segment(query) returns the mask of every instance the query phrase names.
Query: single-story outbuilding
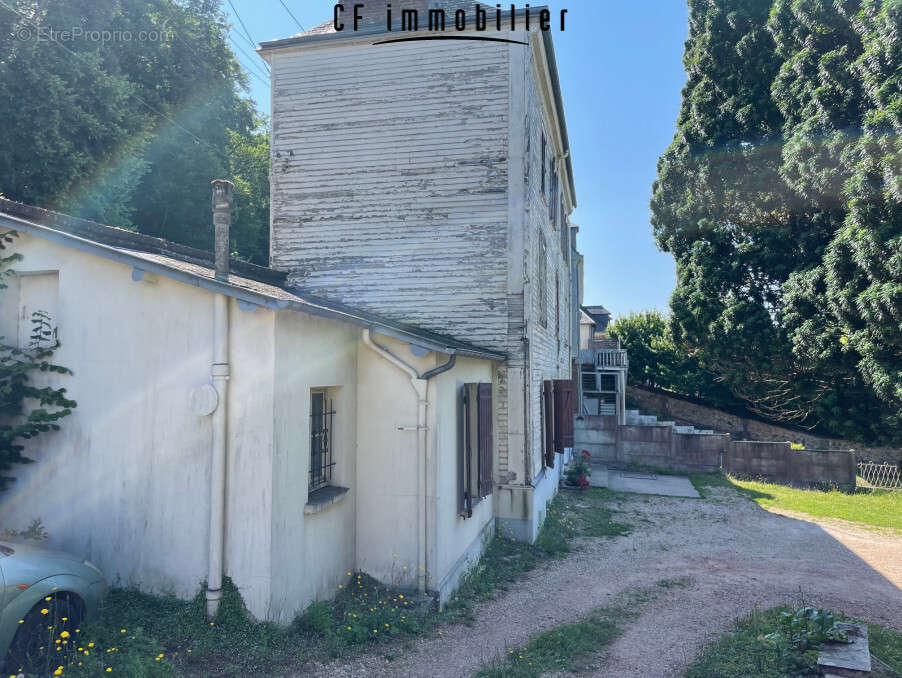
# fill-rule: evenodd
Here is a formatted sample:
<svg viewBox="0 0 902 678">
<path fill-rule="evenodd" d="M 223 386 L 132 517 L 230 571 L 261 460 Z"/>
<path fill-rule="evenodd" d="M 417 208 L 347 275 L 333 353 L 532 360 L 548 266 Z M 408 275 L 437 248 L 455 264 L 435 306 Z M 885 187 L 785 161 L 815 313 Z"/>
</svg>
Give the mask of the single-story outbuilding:
<svg viewBox="0 0 902 678">
<path fill-rule="evenodd" d="M 215 611 L 223 574 L 232 578 L 255 617 L 287 623 L 313 600 L 331 597 L 350 570 L 366 571 L 385 582 L 446 597 L 481 551 L 494 526 L 492 481 L 492 381 L 504 355 L 310 296 L 285 285 L 284 273 L 217 255 L 139 234 L 0 199 L 0 230 L 17 232 L 12 250 L 23 255 L 0 298 L 0 335 L 26 349 L 33 312 L 50 313 L 60 342 L 53 359 L 73 374 L 47 376 L 79 404 L 57 431 L 37 439 L 26 452 L 36 462 L 15 468 L 16 481 L 0 498 L 0 527 L 21 527 L 40 517 L 49 533 L 49 545 L 82 555 L 98 565 L 113 584 L 188 597 L 209 581 L 208 608 Z M 228 187 L 219 185 L 217 231 L 228 228 Z"/>
</svg>

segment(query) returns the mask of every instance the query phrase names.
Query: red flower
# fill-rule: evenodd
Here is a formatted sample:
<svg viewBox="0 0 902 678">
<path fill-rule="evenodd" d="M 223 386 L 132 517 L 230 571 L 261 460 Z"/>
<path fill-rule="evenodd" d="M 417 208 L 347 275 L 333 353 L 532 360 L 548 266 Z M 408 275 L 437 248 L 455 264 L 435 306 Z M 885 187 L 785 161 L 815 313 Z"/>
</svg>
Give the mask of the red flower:
<svg viewBox="0 0 902 678">
<path fill-rule="evenodd" d="M 583 451 L 582 449 L 582 454 L 587 458 L 589 458 L 591 456 L 589 451 L 584 449 Z"/>
</svg>

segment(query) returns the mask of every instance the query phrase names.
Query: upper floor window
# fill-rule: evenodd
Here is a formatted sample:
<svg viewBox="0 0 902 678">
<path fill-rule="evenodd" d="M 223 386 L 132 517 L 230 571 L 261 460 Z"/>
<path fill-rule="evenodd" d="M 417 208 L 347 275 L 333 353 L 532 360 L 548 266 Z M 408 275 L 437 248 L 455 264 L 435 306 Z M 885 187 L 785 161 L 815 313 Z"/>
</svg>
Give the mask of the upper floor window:
<svg viewBox="0 0 902 678">
<path fill-rule="evenodd" d="M 539 324 L 543 327 L 547 327 L 548 323 L 547 277 L 547 246 L 544 234 L 539 233 L 539 245 L 537 253 L 536 274 L 535 278 L 537 287 Z"/>
<path fill-rule="evenodd" d="M 547 144 L 544 132 L 541 132 L 541 155 L 540 164 L 541 186 L 541 194 L 544 199 L 546 196 L 546 146 Z"/>
<path fill-rule="evenodd" d="M 570 232 L 568 220 L 565 214 L 563 196 L 560 197 L 560 208 L 561 229 L 560 238 L 562 256 L 565 264 L 569 264 L 570 252 L 571 247 L 570 238 Z"/>
<path fill-rule="evenodd" d="M 557 227 L 557 215 L 556 210 L 558 201 L 557 198 L 559 189 L 558 184 L 558 176 L 557 171 L 554 165 L 554 161 L 552 158 L 551 165 L 551 186 L 550 197 L 548 202 L 549 218 L 553 229 Z"/>
</svg>

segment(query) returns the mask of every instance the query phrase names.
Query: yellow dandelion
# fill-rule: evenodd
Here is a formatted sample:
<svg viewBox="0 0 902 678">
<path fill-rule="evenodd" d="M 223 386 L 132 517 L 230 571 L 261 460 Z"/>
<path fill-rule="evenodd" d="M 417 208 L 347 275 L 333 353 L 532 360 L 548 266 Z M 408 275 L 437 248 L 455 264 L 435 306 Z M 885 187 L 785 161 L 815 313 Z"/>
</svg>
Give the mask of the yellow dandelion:
<svg viewBox="0 0 902 678">
<path fill-rule="evenodd" d="M 123 634 L 125 634 L 127 632 L 125 628 L 123 628 L 119 631 Z"/>
<path fill-rule="evenodd" d="M 209 624 L 211 627 L 216 625 L 215 624 L 215 623 L 211 621 Z"/>
<path fill-rule="evenodd" d="M 64 630 L 60 634 L 61 638 L 67 638 L 71 635 L 70 634 L 69 632 Z"/>
<path fill-rule="evenodd" d="M 49 613 L 49 610 L 46 608 L 42 608 L 40 612 L 43 615 L 45 615 Z"/>
<path fill-rule="evenodd" d="M 54 676 L 58 676 L 62 675 L 63 671 L 63 667 L 61 666 L 59 666 L 53 673 Z"/>
<path fill-rule="evenodd" d="M 404 599 L 404 595 L 403 594 L 399 594 L 399 599 Z"/>
<path fill-rule="evenodd" d="M 352 631 L 352 627 L 350 626 L 346 626 L 346 629 L 350 631 L 351 629 Z"/>
<path fill-rule="evenodd" d="M 88 645 L 88 647 L 94 647 L 94 642 L 89 642 Z"/>
<path fill-rule="evenodd" d="M 52 599 L 51 596 L 48 596 L 43 599 L 46 601 L 50 601 Z"/>
<path fill-rule="evenodd" d="M 106 669 L 107 674 L 108 673 L 112 672 L 112 668 L 108 667 Z"/>
</svg>

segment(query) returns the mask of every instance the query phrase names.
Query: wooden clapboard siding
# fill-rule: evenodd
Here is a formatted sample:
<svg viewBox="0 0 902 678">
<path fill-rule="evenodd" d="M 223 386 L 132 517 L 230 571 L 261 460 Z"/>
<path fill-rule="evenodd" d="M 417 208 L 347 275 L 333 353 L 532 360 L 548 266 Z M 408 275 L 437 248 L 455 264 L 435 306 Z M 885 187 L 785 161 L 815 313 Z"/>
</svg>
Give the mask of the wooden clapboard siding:
<svg viewBox="0 0 902 678">
<path fill-rule="evenodd" d="M 507 350 L 507 318 L 508 47 L 478 42 L 461 49 L 460 44 L 421 43 L 375 47 L 368 42 L 307 48 L 273 55 L 272 266 L 290 272 L 289 280 L 311 291 L 491 348 Z"/>
</svg>

